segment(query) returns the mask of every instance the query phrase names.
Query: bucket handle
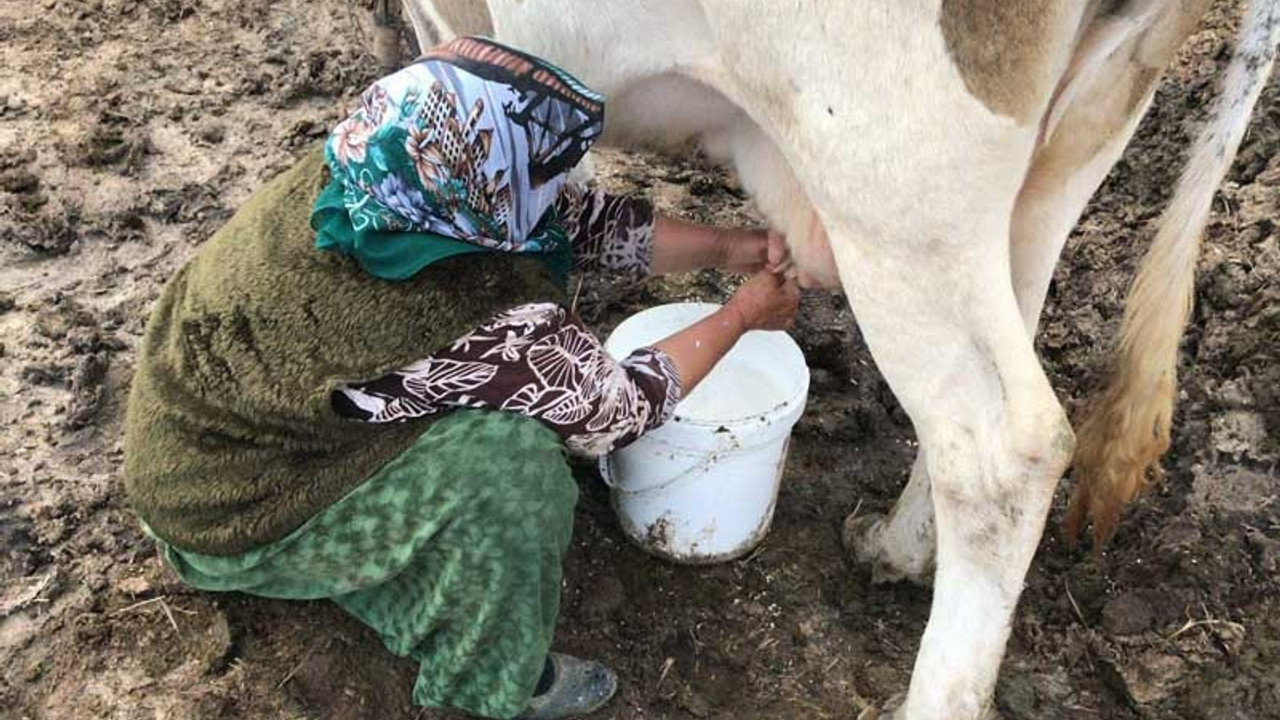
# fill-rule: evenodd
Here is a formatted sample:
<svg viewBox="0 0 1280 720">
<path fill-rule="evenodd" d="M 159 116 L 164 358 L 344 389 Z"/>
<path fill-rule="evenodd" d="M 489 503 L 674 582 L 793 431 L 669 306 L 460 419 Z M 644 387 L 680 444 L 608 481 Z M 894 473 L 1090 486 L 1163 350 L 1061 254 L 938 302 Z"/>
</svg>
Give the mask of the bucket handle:
<svg viewBox="0 0 1280 720">
<path fill-rule="evenodd" d="M 668 488 L 696 473 L 704 470 L 717 460 L 721 454 L 732 448 L 718 448 L 704 454 L 703 459 L 695 463 L 673 477 L 657 485 L 637 491 L 629 491 L 620 487 L 613 479 L 612 466 L 612 452 L 601 457 L 599 463 L 599 470 L 602 478 L 606 485 L 612 490 L 630 495 L 637 495 L 660 491 Z"/>
</svg>

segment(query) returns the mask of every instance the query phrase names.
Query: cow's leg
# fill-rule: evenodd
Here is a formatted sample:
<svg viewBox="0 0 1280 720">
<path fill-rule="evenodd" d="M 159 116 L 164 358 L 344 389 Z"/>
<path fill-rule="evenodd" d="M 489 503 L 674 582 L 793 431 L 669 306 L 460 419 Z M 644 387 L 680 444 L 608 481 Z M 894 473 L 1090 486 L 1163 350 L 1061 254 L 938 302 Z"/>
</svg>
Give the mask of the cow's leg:
<svg viewBox="0 0 1280 720">
<path fill-rule="evenodd" d="M 1109 101 L 1128 101 L 1128 92 L 1106 94 L 1066 116 L 1051 142 L 1037 153 L 1015 206 L 1011 231 L 1011 272 L 1020 314 L 1029 337 L 1033 338 L 1054 268 L 1068 235 L 1089 199 L 1120 154 L 1146 106 L 1145 100 L 1135 107 L 1108 108 Z M 908 484 L 888 515 L 863 512 L 845 519 L 843 536 L 845 547 L 856 560 L 871 567 L 874 582 L 908 580 L 927 585 L 932 575 L 935 544 L 935 530 L 928 469 L 921 452 L 914 463 Z"/>
<path fill-rule="evenodd" d="M 1113 92 L 1065 117 L 1053 140 L 1039 152 L 1021 192 L 1013 216 L 1011 240 L 1012 277 L 1020 312 L 1029 337 L 1033 339 L 1054 269 L 1071 230 L 1089 200 L 1123 150 L 1149 102 L 1156 80 L 1154 75 L 1144 73 L 1151 85 L 1137 104 L 1108 108 L 1109 101 L 1131 102 L 1129 93 Z M 859 562 L 870 567 L 874 583 L 906 580 L 928 586 L 934 569 L 935 529 L 928 470 L 922 452 L 914 462 L 907 486 L 889 513 L 858 513 L 845 519 L 843 535 L 845 549 Z"/>
<path fill-rule="evenodd" d="M 1107 82 L 1108 93 L 1101 88 L 1066 114 L 1051 141 L 1037 152 L 1013 212 L 1010 249 L 1012 278 L 1018 306 L 1028 336 L 1033 338 L 1055 266 L 1072 227 L 1128 141 L 1150 99 L 1156 76 L 1146 71 L 1150 87 L 1134 96 L 1118 82 Z M 934 568 L 935 530 L 928 469 L 921 452 L 914 463 L 908 484 L 888 515 L 863 512 L 845 519 L 843 536 L 845 548 L 857 561 L 871 567 L 874 582 L 905 580 L 928 585 Z"/>
<path fill-rule="evenodd" d="M 1115 31 L 1123 34 L 1110 44 L 1084 42 L 1072 66 L 1087 69 L 1087 76 L 1072 76 L 1073 92 L 1051 108 L 1052 133 L 1035 154 L 1013 212 L 1011 234 L 1011 273 L 1019 308 L 1029 336 L 1034 337 L 1053 273 L 1072 228 L 1131 138 L 1151 102 L 1163 68 L 1194 26 L 1200 11 L 1171 5 L 1140 23 L 1125 27 L 1122 15 L 1097 17 L 1090 38 L 1104 38 Z M 934 529 L 927 468 L 918 457 L 906 488 L 888 516 L 877 513 L 852 514 L 845 522 L 844 541 L 847 550 L 859 561 L 870 566 L 876 582 L 906 579 L 927 585 L 933 569 Z M 1107 52 L 1107 60 L 1093 63 L 1091 52 Z"/>
<path fill-rule="evenodd" d="M 987 711 L 1024 576 L 1037 546 L 1056 484 L 1070 459 L 1073 441 L 1070 427 L 1037 360 L 1008 278 L 1008 214 L 955 225 L 955 238 L 930 240 L 924 233 L 838 244 L 835 253 L 850 301 L 877 362 L 917 429 L 936 516 L 937 564 L 933 605 L 905 703 L 897 712 L 903 720 L 977 720 Z"/>
<path fill-rule="evenodd" d="M 1056 264 L 1072 228 L 1130 140 L 1152 100 L 1162 72 L 1198 22 L 1207 0 L 1197 0 L 1191 3 L 1169 4 L 1155 12 L 1132 17 L 1121 12 L 1129 6 L 1119 5 L 1117 13 L 1096 18 L 1075 57 L 1061 93 L 1047 115 L 1047 139 L 1037 151 L 1015 207 L 1011 239 L 1012 278 L 1028 333 L 1034 336 Z"/>
</svg>

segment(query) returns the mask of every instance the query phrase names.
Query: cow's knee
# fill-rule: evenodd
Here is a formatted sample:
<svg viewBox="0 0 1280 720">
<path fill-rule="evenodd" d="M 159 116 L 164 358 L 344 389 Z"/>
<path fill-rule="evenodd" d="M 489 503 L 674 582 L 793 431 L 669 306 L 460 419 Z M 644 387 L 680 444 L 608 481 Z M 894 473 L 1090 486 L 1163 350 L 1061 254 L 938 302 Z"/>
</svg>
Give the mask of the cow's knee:
<svg viewBox="0 0 1280 720">
<path fill-rule="evenodd" d="M 951 432 L 923 443 L 931 479 L 937 538 L 934 602 L 906 702 L 895 718 L 963 718 L 973 720 L 986 716 L 1016 606 L 1029 564 L 1039 543 L 1055 487 L 1071 456 L 1073 437 L 1064 413 L 1047 389 L 1044 394 L 1025 394 L 1001 412 L 991 412 L 985 421 L 957 422 Z"/>
<path fill-rule="evenodd" d="M 1051 391 L 1040 397 L 1033 413 L 1010 429 L 1013 453 L 1012 460 L 1025 478 L 1029 481 L 1032 490 L 1046 502 L 1053 493 L 1060 479 L 1070 464 L 1075 448 L 1075 434 L 1065 411 Z"/>
<path fill-rule="evenodd" d="M 970 555 L 972 560 L 986 560 L 1011 570 L 1025 566 L 1037 547 L 1056 486 L 1070 463 L 1074 447 L 1074 435 L 1066 415 L 1050 392 L 1037 397 L 1023 398 L 1021 412 L 1007 412 L 1000 422 L 959 425 L 946 440 L 923 443 L 932 483 L 933 503 L 938 517 L 939 549 Z"/>
</svg>

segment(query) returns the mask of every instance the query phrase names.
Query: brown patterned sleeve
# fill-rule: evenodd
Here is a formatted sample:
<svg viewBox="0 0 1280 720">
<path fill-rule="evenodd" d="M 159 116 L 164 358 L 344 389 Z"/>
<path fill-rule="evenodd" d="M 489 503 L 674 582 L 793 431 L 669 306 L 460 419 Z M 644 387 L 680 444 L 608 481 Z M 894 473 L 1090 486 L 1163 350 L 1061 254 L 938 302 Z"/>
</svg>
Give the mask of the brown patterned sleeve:
<svg viewBox="0 0 1280 720">
<path fill-rule="evenodd" d="M 556 208 L 569 233 L 575 256 L 575 270 L 600 270 L 642 276 L 649 274 L 653 255 L 654 209 L 651 203 L 639 197 L 612 194 L 578 183 L 569 182 L 564 186 L 556 203 Z"/>
<path fill-rule="evenodd" d="M 464 407 L 506 410 L 537 418 L 559 434 L 572 453 L 595 457 L 629 443 L 671 418 L 681 395 L 678 374 L 670 358 L 655 348 L 642 348 L 619 362 L 610 357 L 596 338 L 562 306 L 550 302 L 519 306 L 503 313 L 428 358 L 372 381 L 337 387 L 332 398 L 335 409 L 344 416 L 372 423 L 396 422 Z"/>
</svg>

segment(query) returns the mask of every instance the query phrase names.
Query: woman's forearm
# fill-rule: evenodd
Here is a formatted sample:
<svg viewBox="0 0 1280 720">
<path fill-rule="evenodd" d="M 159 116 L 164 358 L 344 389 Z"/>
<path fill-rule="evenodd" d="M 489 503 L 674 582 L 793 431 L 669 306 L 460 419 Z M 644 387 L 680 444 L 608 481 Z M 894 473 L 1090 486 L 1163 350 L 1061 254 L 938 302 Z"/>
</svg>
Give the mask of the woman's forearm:
<svg viewBox="0 0 1280 720">
<path fill-rule="evenodd" d="M 745 320 L 736 307 L 731 304 L 723 307 L 702 320 L 675 334 L 655 344 L 655 348 L 666 354 L 671 360 L 679 376 L 682 396 L 687 396 L 705 377 L 720 359 L 729 352 L 748 328 Z"/>
<path fill-rule="evenodd" d="M 721 244 L 714 229 L 681 220 L 658 215 L 654 224 L 652 274 L 661 275 L 714 267 L 718 259 L 717 255 Z"/>
<path fill-rule="evenodd" d="M 768 240 L 764 233 L 712 227 L 658 215 L 654 222 L 653 257 L 650 270 L 653 276 L 714 268 L 745 272 L 751 272 L 760 268 L 768 261 Z"/>
</svg>

